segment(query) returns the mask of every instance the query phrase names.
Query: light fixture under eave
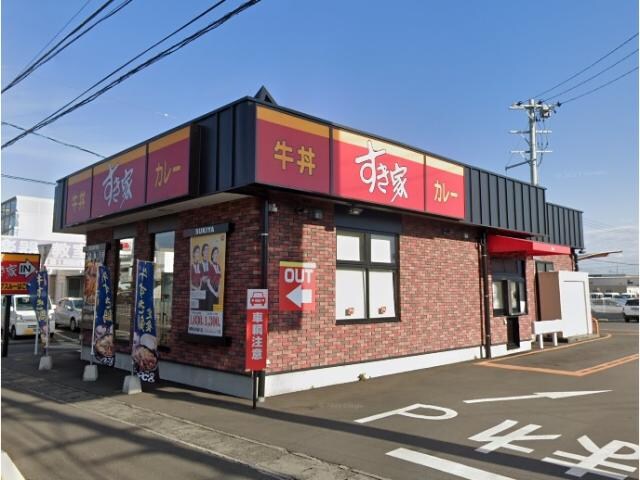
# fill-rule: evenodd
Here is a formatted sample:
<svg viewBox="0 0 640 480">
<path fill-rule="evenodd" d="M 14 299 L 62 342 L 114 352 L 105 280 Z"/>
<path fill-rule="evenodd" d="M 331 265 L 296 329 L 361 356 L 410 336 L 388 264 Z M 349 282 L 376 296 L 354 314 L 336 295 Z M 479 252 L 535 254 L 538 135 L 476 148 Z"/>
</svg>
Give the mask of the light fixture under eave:
<svg viewBox="0 0 640 480">
<path fill-rule="evenodd" d="M 350 215 L 360 215 L 363 213 L 364 209 L 360 207 L 352 206 L 350 208 L 349 206 L 348 213 Z"/>
</svg>

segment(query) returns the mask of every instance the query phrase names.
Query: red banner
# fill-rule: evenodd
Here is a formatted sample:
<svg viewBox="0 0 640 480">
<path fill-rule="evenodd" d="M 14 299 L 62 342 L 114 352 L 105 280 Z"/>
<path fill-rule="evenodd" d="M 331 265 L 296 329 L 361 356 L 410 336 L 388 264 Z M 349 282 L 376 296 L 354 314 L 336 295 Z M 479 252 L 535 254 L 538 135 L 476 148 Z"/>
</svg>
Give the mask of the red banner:
<svg viewBox="0 0 640 480">
<path fill-rule="evenodd" d="M 247 310 L 246 335 L 245 370 L 261 371 L 266 368 L 268 336 L 268 289 L 247 289 Z"/>
<path fill-rule="evenodd" d="M 191 133 L 191 127 L 186 127 L 150 143 L 148 149 L 148 161 L 146 187 L 146 203 L 150 204 L 169 199 L 186 195 L 189 193 Z"/>
<path fill-rule="evenodd" d="M 424 211 L 424 156 L 416 152 L 385 142 L 334 128 L 333 133 L 334 163 L 334 193 L 339 196 L 408 209 Z"/>
<path fill-rule="evenodd" d="M 69 178 L 67 182 L 66 204 L 65 225 L 71 225 L 83 222 L 89 219 L 91 215 L 92 169 L 89 168 Z"/>
<path fill-rule="evenodd" d="M 330 187 L 329 127 L 297 117 L 259 106 L 257 106 L 257 182 L 287 187 L 300 190 L 324 193 L 329 194 Z"/>
<path fill-rule="evenodd" d="M 91 217 L 94 218 L 130 209 L 145 204 L 146 146 L 142 146 L 94 167 L 93 171 Z"/>
<path fill-rule="evenodd" d="M 40 254 L 11 253 L 1 253 L 1 290 L 3 295 L 24 294 L 28 294 L 27 282 L 30 277 L 38 271 L 40 262 Z"/>
<path fill-rule="evenodd" d="M 279 293 L 278 302 L 280 311 L 315 311 L 316 277 L 316 264 L 312 262 L 295 262 L 281 261 L 279 267 Z"/>
<path fill-rule="evenodd" d="M 430 157 L 426 157 L 426 211 L 429 213 L 462 219 L 465 217 L 465 200 L 464 167 L 455 164 Z"/>
</svg>

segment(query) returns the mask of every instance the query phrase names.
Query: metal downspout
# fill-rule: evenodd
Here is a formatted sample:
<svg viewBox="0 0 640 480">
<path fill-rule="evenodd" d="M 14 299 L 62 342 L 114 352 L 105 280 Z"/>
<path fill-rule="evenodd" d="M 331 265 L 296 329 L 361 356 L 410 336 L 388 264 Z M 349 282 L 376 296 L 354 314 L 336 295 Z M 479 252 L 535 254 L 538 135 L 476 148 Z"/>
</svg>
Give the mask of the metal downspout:
<svg viewBox="0 0 640 480">
<path fill-rule="evenodd" d="M 482 234 L 480 245 L 481 249 L 481 263 L 483 282 L 483 297 L 484 305 L 483 309 L 484 317 L 484 337 L 485 357 L 488 359 L 492 358 L 491 355 L 491 345 L 492 341 L 491 328 L 490 301 L 491 290 L 489 280 L 489 262 L 487 248 L 487 235 L 485 230 Z"/>
</svg>

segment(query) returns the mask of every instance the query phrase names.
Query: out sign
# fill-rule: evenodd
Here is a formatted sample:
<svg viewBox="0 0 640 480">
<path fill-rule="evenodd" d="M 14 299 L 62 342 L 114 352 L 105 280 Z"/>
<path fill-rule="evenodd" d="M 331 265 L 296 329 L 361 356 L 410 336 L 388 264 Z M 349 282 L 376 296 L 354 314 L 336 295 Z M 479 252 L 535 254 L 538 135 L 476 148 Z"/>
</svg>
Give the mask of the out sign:
<svg viewBox="0 0 640 480">
<path fill-rule="evenodd" d="M 279 273 L 279 311 L 315 311 L 316 273 L 316 264 L 312 262 L 299 262 L 281 261 Z"/>
</svg>

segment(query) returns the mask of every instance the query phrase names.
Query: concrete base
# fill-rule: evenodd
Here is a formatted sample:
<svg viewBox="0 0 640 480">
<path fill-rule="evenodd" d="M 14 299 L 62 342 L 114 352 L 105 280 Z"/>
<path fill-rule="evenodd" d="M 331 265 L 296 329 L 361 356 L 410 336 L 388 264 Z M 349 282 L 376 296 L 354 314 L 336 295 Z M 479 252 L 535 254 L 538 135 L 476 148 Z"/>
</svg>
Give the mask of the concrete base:
<svg viewBox="0 0 640 480">
<path fill-rule="evenodd" d="M 97 365 L 93 364 L 91 365 L 86 365 L 84 369 L 83 376 L 83 381 L 96 381 L 98 378 L 98 370 Z"/>
<path fill-rule="evenodd" d="M 52 357 L 50 356 L 42 356 L 40 359 L 39 366 L 39 370 L 51 370 L 52 368 Z"/>
<path fill-rule="evenodd" d="M 140 378 L 134 375 L 129 375 L 125 377 L 123 387 L 123 393 L 128 394 L 136 394 L 142 392 Z"/>
</svg>

